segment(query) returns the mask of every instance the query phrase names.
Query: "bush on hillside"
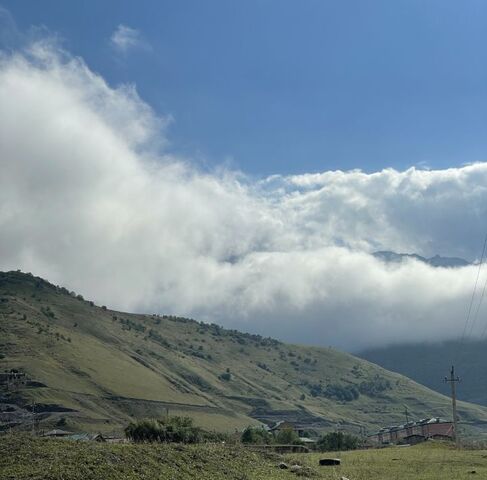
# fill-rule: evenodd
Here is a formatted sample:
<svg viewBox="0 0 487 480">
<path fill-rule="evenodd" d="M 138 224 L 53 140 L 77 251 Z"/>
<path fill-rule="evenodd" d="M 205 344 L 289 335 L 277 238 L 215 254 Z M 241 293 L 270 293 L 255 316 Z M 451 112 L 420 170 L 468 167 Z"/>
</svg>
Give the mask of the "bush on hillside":
<svg viewBox="0 0 487 480">
<path fill-rule="evenodd" d="M 358 390 L 355 386 L 351 385 L 344 386 L 335 384 L 331 384 L 326 387 L 323 393 L 325 397 L 342 401 L 350 402 L 359 398 L 360 394 Z"/>
<path fill-rule="evenodd" d="M 331 399 L 348 402 L 358 399 L 360 395 L 359 391 L 356 387 L 352 385 L 348 385 L 330 384 L 324 387 L 320 384 L 310 384 L 308 386 L 310 393 L 313 397 L 322 396 Z"/>
<path fill-rule="evenodd" d="M 386 378 L 382 377 L 376 374 L 372 379 L 360 383 L 358 388 L 359 388 L 360 393 L 373 397 L 380 396 L 384 392 L 392 388 L 391 382 Z"/>
</svg>

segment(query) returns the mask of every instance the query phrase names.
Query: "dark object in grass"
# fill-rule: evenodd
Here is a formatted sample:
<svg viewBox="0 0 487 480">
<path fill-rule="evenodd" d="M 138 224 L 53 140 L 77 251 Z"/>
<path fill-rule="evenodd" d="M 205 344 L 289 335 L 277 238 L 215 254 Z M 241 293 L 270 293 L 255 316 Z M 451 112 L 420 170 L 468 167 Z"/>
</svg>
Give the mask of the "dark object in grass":
<svg viewBox="0 0 487 480">
<path fill-rule="evenodd" d="M 337 458 L 325 458 L 319 460 L 319 465 L 322 466 L 334 466 L 339 465 L 341 464 L 341 460 Z"/>
<path fill-rule="evenodd" d="M 283 462 L 282 462 L 278 464 L 278 468 L 283 469 L 287 469 L 289 468 L 287 464 Z"/>
</svg>

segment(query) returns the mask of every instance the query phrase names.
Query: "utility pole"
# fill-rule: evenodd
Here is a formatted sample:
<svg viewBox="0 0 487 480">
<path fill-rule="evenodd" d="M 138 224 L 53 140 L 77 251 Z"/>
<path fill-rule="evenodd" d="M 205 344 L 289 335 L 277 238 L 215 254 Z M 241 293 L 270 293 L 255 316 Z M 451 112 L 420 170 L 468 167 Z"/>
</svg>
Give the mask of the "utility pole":
<svg viewBox="0 0 487 480">
<path fill-rule="evenodd" d="M 453 420 L 453 439 L 457 447 L 459 446 L 459 439 L 457 425 L 457 421 L 456 396 L 456 383 L 461 381 L 458 376 L 455 377 L 454 365 L 453 367 L 452 365 L 450 373 L 450 378 L 445 377 L 445 382 L 450 383 L 451 387 L 452 408 Z"/>
<path fill-rule="evenodd" d="M 32 435 L 34 436 L 36 432 L 36 427 L 35 404 L 35 400 L 33 400 L 32 403 Z"/>
<path fill-rule="evenodd" d="M 408 407 L 405 405 L 404 404 L 405 409 L 404 413 L 405 413 L 406 420 L 406 424 L 409 424 L 409 416 Z"/>
</svg>

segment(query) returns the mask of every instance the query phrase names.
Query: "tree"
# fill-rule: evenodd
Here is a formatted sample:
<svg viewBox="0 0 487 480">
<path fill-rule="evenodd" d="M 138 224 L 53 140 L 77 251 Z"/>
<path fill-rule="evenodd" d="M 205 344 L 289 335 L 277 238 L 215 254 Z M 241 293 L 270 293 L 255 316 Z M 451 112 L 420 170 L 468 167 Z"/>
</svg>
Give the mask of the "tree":
<svg viewBox="0 0 487 480">
<path fill-rule="evenodd" d="M 361 439 L 354 435 L 346 433 L 340 432 L 331 432 L 324 435 L 318 440 L 317 444 L 318 448 L 322 451 L 336 451 L 353 450 L 358 448 L 361 444 Z"/>
<path fill-rule="evenodd" d="M 272 436 L 267 431 L 262 428 L 248 426 L 242 433 L 241 438 L 241 442 L 247 444 L 270 444 L 272 441 Z"/>
<path fill-rule="evenodd" d="M 299 435 L 291 428 L 286 428 L 284 429 L 279 431 L 275 437 L 276 443 L 286 445 L 297 445 L 302 443 L 299 438 Z"/>
</svg>

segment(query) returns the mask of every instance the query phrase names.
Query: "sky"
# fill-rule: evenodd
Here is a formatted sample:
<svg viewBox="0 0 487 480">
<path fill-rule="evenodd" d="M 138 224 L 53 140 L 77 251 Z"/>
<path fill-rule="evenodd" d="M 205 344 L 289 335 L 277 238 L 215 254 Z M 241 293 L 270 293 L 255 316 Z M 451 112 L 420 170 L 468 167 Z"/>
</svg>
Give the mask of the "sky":
<svg viewBox="0 0 487 480">
<path fill-rule="evenodd" d="M 160 115 L 172 115 L 170 134 L 172 150 L 210 167 L 226 162 L 238 169 L 257 176 L 358 168 L 371 172 L 390 166 L 402 170 L 414 165 L 438 169 L 486 159 L 487 65 L 485 53 L 487 4 L 482 0 L 463 2 L 447 0 L 340 0 L 285 0 L 211 1 L 117 0 L 67 2 L 60 0 L 3 0 L 0 4 L 9 10 L 22 32 L 39 25 L 58 35 L 66 49 L 83 60 L 112 85 L 133 82 L 142 98 Z M 115 53 L 109 38 L 120 25 L 136 31 L 136 41 Z"/>
<path fill-rule="evenodd" d="M 480 28 L 487 16 L 482 3 L 424 2 L 278 2 L 183 2 L 41 2 L 3 2 L 0 18 L 0 270 L 27 270 L 112 308 L 137 312 L 177 314 L 299 343 L 330 345 L 352 351 L 396 342 L 456 338 L 462 334 L 478 271 L 478 290 L 466 333 L 476 339 L 486 334 L 485 307 L 477 301 L 487 287 L 487 271 L 474 265 L 456 269 L 436 268 L 414 260 L 388 265 L 371 255 L 379 250 L 479 259 L 487 224 L 487 164 L 485 160 L 485 34 Z"/>
</svg>

